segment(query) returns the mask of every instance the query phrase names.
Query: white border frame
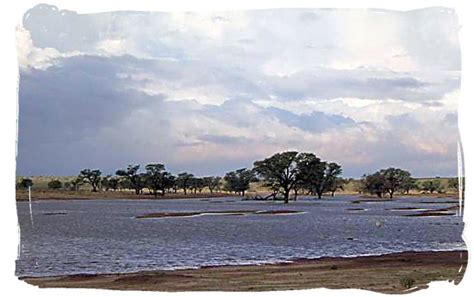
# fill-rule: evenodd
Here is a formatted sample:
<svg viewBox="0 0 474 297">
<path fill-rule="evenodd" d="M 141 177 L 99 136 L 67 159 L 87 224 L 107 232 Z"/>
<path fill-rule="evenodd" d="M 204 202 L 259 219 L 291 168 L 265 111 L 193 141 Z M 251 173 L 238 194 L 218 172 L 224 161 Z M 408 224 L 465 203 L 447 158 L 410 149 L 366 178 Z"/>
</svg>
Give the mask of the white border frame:
<svg viewBox="0 0 474 297">
<path fill-rule="evenodd" d="M 213 11 L 273 8 L 317 8 L 321 7 L 336 8 L 380 8 L 398 10 L 408 10 L 427 7 L 440 6 L 455 8 L 461 25 L 460 38 L 462 49 L 462 83 L 459 110 L 459 124 L 464 154 L 464 165 L 466 176 L 466 197 L 470 197 L 474 194 L 473 186 L 474 172 L 474 138 L 469 132 L 474 123 L 474 117 L 470 114 L 474 109 L 474 80 L 474 48 L 473 44 L 474 28 L 474 13 L 468 0 L 413 0 L 409 1 L 369 0 L 365 1 L 335 0 L 321 0 L 317 1 L 299 0 L 220 1 L 204 0 L 199 1 L 185 0 L 161 1 L 132 0 L 98 1 L 70 0 L 46 0 L 43 2 L 56 6 L 60 9 L 74 10 L 80 13 L 89 13 L 122 10 L 161 11 L 179 10 L 184 11 Z M 60 296 L 66 294 L 72 297 L 79 296 L 85 293 L 89 296 L 137 296 L 150 296 L 158 294 L 169 296 L 174 293 L 130 292 L 122 291 L 66 289 L 40 289 L 18 280 L 14 274 L 19 239 L 14 190 L 15 177 L 17 100 L 18 74 L 15 43 L 15 26 L 20 25 L 25 11 L 40 3 L 36 1 L 22 0 L 4 6 L 0 29 L 2 33 L 1 61 L 2 103 L 0 120 L 1 142 L 1 161 L 6 167 L 2 170 L 0 180 L 3 196 L 0 200 L 2 212 L 0 218 L 4 244 L 0 245 L 0 277 L 3 292 L 38 296 Z M 470 264 L 460 285 L 454 286 L 445 282 L 436 282 L 431 284 L 429 289 L 413 293 L 409 296 L 434 296 L 451 295 L 463 296 L 474 290 L 473 273 Z M 299 296 L 309 296 L 319 292 L 326 296 L 343 296 L 349 293 L 355 296 L 375 296 L 380 294 L 367 291 L 314 289 L 291 292 Z M 473 204 L 466 198 L 464 214 L 465 227 L 463 237 L 470 249 L 470 239 L 474 238 L 473 229 L 470 224 L 473 220 Z M 287 292 L 260 292 L 258 296 L 286 296 Z M 209 293 L 178 293 L 187 296 L 217 296 L 218 292 Z M 226 293 L 227 296 L 254 295 L 257 293 Z"/>
</svg>

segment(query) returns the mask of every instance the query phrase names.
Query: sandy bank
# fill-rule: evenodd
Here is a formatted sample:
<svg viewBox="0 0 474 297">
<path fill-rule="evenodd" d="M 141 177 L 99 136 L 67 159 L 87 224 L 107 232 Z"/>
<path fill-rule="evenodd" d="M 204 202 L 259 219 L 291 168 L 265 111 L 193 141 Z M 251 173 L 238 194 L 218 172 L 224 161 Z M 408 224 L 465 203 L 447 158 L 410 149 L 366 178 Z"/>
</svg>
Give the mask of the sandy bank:
<svg viewBox="0 0 474 297">
<path fill-rule="evenodd" d="M 408 291 L 404 285 L 413 281 L 411 290 L 426 288 L 429 282 L 437 280 L 449 280 L 457 284 L 462 280 L 467 263 L 467 251 L 451 251 L 449 252 L 408 252 L 377 256 L 368 256 L 352 258 L 325 258 L 313 260 L 298 260 L 292 263 L 259 265 L 210 267 L 176 271 L 162 271 L 121 274 L 64 276 L 36 278 L 21 278 L 28 283 L 41 287 L 95 288 L 125 290 L 180 291 L 256 291 L 325 288 L 337 289 L 346 288 L 357 288 L 387 293 L 402 293 Z"/>
</svg>

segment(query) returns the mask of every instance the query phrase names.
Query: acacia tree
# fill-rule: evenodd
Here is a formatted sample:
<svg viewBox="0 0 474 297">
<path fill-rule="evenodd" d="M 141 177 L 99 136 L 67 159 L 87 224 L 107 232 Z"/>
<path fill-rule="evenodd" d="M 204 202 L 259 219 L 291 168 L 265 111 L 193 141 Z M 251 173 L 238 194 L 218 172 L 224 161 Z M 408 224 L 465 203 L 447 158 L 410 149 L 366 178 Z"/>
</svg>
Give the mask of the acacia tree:
<svg viewBox="0 0 474 297">
<path fill-rule="evenodd" d="M 402 183 L 400 187 L 404 193 L 408 195 L 410 191 L 410 190 L 414 190 L 418 188 L 418 183 L 417 185 L 416 179 L 412 178 L 413 177 L 408 177 L 402 181 Z"/>
<path fill-rule="evenodd" d="M 432 193 L 436 191 L 438 192 L 442 189 L 440 180 L 436 179 L 437 180 L 428 180 L 424 181 L 421 185 L 422 190 Z"/>
<path fill-rule="evenodd" d="M 405 181 L 408 181 L 411 177 L 411 176 L 410 172 L 397 168 L 390 167 L 390 168 L 379 170 L 380 174 L 383 176 L 385 184 L 385 191 L 389 194 L 390 198 L 394 198 L 393 197 L 394 192 L 400 190 Z"/>
<path fill-rule="evenodd" d="M 178 188 L 183 189 L 185 195 L 187 194 L 187 190 L 191 185 L 192 178 L 194 178 L 194 175 L 186 172 L 182 172 L 184 173 L 179 173 L 177 179 L 176 178 L 176 183 Z"/>
<path fill-rule="evenodd" d="M 254 171 L 263 178 L 267 186 L 275 190 L 277 189 L 283 193 L 284 197 L 284 202 L 288 203 L 290 191 L 294 189 L 299 177 L 298 156 L 298 152 L 293 151 L 284 152 L 275 154 L 270 157 L 263 160 L 254 162 Z"/>
<path fill-rule="evenodd" d="M 100 184 L 101 180 L 101 174 L 102 174 L 100 170 L 83 169 L 80 173 L 78 177 L 80 180 L 91 185 L 92 189 L 92 192 L 97 192 L 97 190 Z"/>
<path fill-rule="evenodd" d="M 205 177 L 203 178 L 204 186 L 209 188 L 210 193 L 213 193 L 214 190 L 218 190 L 220 186 L 221 177 L 215 176 L 217 177 L 210 176 L 209 177 Z"/>
<path fill-rule="evenodd" d="M 300 166 L 301 168 L 301 174 L 303 182 L 306 188 L 310 190 L 310 192 L 317 195 L 320 200 L 324 193 L 332 190 L 335 186 L 339 177 L 342 173 L 342 169 L 340 165 L 333 162 L 329 163 L 321 161 L 321 160 L 312 154 L 308 154 L 307 159 L 309 160 L 306 162 L 302 162 Z"/>
<path fill-rule="evenodd" d="M 146 173 L 145 174 L 145 181 L 146 185 L 152 192 L 156 198 L 160 190 L 162 196 L 165 196 L 165 191 L 168 187 L 170 182 L 171 173 L 167 172 L 163 164 L 149 164 L 145 166 Z"/>
<path fill-rule="evenodd" d="M 116 171 L 116 175 L 123 177 L 126 181 L 127 182 L 123 183 L 134 190 L 136 195 L 139 195 L 142 190 L 145 186 L 145 181 L 144 174 L 137 173 L 140 167 L 140 165 L 128 165 L 128 166 L 125 170 L 121 169 L 120 169 Z"/>
<path fill-rule="evenodd" d="M 340 190 L 344 190 L 344 185 L 348 183 L 348 181 L 342 178 L 338 177 L 333 180 L 328 187 L 328 190 L 333 198 L 335 196 L 335 192 L 340 189 Z"/>
<path fill-rule="evenodd" d="M 240 193 L 241 197 L 245 195 L 245 191 L 249 189 L 251 182 L 256 180 L 255 173 L 251 170 L 245 168 L 234 171 L 226 173 L 224 179 L 226 183 L 225 186 L 227 190 L 237 193 Z"/>
<path fill-rule="evenodd" d="M 367 174 L 362 176 L 362 184 L 363 190 L 364 192 L 368 192 L 371 194 L 375 194 L 378 196 L 377 197 L 381 198 L 382 196 L 386 191 L 386 185 L 384 176 L 379 172 L 375 172 L 375 173 L 368 175 Z"/>
<path fill-rule="evenodd" d="M 118 189 L 119 185 L 119 178 L 111 176 L 112 175 L 108 175 L 102 179 L 101 184 L 102 188 L 106 190 L 104 191 L 109 191 L 107 190 L 111 189 L 115 191 Z"/>
<path fill-rule="evenodd" d="M 204 180 L 202 178 L 196 177 L 192 177 L 190 181 L 190 188 L 194 193 L 195 195 L 197 192 L 201 193 L 205 186 Z"/>
</svg>

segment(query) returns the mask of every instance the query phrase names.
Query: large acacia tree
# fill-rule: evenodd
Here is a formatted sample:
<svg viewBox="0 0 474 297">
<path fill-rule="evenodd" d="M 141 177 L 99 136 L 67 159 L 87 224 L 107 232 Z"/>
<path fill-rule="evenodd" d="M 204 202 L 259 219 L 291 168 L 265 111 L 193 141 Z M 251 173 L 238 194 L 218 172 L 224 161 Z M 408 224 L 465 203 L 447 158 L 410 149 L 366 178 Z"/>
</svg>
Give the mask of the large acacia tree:
<svg viewBox="0 0 474 297">
<path fill-rule="evenodd" d="M 140 165 L 129 165 L 125 170 L 121 169 L 116 171 L 116 175 L 124 178 L 126 182 L 124 183 L 126 184 L 132 188 L 135 192 L 135 194 L 139 195 L 142 190 L 145 186 L 145 178 L 144 174 L 138 173 L 138 171 L 140 167 Z"/>
<path fill-rule="evenodd" d="M 294 151 L 286 151 L 288 152 L 278 153 L 273 155 L 263 160 L 254 162 L 254 169 L 256 173 L 264 179 L 266 186 L 282 192 L 284 196 L 284 202 L 288 203 L 290 191 L 294 188 L 297 181 L 298 169 L 298 165 L 297 160 L 298 152 Z"/>
</svg>

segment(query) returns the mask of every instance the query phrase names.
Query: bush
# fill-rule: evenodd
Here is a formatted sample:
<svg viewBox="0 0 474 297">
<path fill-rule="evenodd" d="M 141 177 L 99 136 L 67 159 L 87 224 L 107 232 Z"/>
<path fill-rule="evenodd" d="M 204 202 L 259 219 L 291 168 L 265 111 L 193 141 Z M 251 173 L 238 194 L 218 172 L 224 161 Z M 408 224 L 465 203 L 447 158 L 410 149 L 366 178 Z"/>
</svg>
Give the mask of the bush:
<svg viewBox="0 0 474 297">
<path fill-rule="evenodd" d="M 400 280 L 401 285 L 405 288 L 408 289 L 412 288 L 415 282 L 415 281 L 412 277 L 404 276 L 406 277 L 402 277 Z"/>
<path fill-rule="evenodd" d="M 25 189 L 29 189 L 28 188 L 33 186 L 33 181 L 31 179 L 27 178 L 23 178 L 17 185 L 17 188 Z"/>
<path fill-rule="evenodd" d="M 62 184 L 61 181 L 57 180 L 53 180 L 48 183 L 48 188 L 51 189 L 58 189 L 62 188 Z"/>
</svg>

